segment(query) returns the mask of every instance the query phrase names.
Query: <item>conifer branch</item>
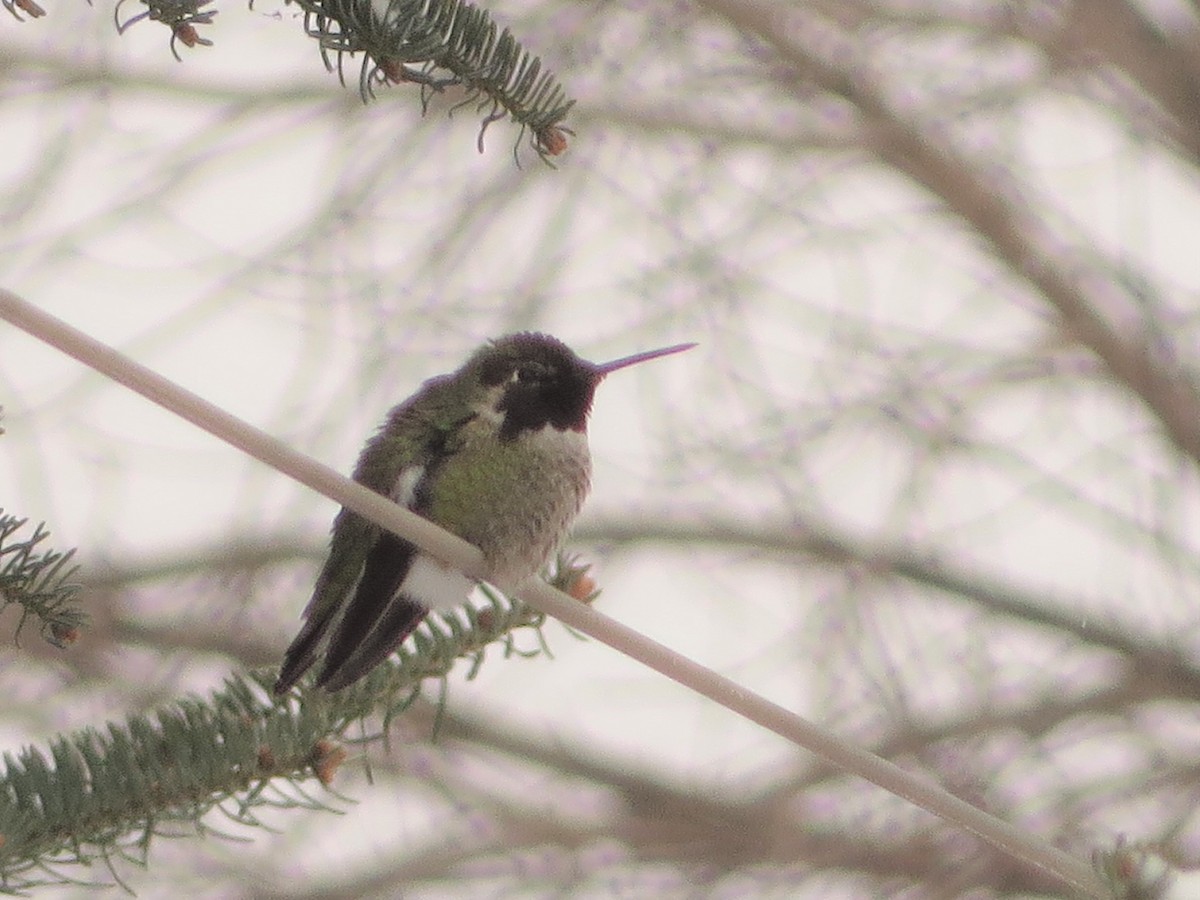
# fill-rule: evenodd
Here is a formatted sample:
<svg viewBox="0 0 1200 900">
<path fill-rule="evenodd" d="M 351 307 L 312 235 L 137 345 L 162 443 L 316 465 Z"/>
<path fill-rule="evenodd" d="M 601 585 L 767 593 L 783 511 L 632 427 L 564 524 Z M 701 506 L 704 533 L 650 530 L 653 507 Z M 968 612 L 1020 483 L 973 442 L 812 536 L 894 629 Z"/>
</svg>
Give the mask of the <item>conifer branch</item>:
<svg viewBox="0 0 1200 900">
<path fill-rule="evenodd" d="M 531 133 L 531 144 L 543 159 L 565 151 L 568 131 L 560 124 L 573 104 L 553 75 L 543 69 L 540 59 L 529 54 L 507 29 L 499 30 L 486 11 L 461 0 L 289 0 L 304 9 L 307 32 L 318 41 L 327 69 L 336 69 L 344 84 L 343 56 L 363 53 L 358 86 L 365 102 L 373 97 L 378 84 L 410 82 L 420 85 L 423 108 L 433 94 L 450 87 L 463 87 L 468 95 L 461 105 L 477 104 L 477 112 L 486 112 L 479 135 L 480 149 L 488 125 L 507 116 Z"/>
<path fill-rule="evenodd" d="M 30 616 L 38 620 L 43 638 L 62 649 L 78 639 L 80 628 L 87 623 L 87 615 L 74 603 L 80 587 L 74 580 L 79 567 L 71 564 L 75 549 L 62 552 L 38 547 L 50 534 L 40 522 L 27 539 L 17 539 L 16 534 L 28 521 L 6 514 L 0 508 L 0 611 L 14 603 L 23 608 L 16 635 L 17 639 Z"/>
<path fill-rule="evenodd" d="M 68 870 L 104 861 L 117 881 L 116 859 L 144 865 L 151 843 L 169 825 L 173 834 L 211 831 L 203 819 L 215 810 L 240 826 L 259 827 L 259 811 L 268 808 L 328 809 L 331 805 L 307 792 L 303 783 L 315 779 L 328 788 L 347 753 L 340 743 L 348 729 L 355 728 L 355 742 L 380 739 L 391 719 L 409 707 L 426 679 L 442 680 L 463 659 L 472 661 L 468 679 L 477 672 L 489 644 L 501 644 L 505 655 L 536 655 L 545 644 L 540 635 L 544 614 L 490 590 L 485 607 L 431 617 L 398 652 L 366 678 L 334 696 L 301 686 L 279 699 L 273 697 L 274 668 L 227 678 L 224 688 L 207 699 L 184 698 L 151 713 L 53 738 L 45 747 L 27 747 L 17 754 L 5 753 L 0 780 L 0 891 L 25 891 L 39 885 L 77 880 Z M 524 627 L 539 633 L 534 650 L 518 650 L 513 634 Z M 382 726 L 363 738 L 358 726 L 375 713 L 382 714 Z"/>
<path fill-rule="evenodd" d="M 213 45 L 213 41 L 201 37 L 195 26 L 211 24 L 213 17 L 217 14 L 217 10 L 201 10 L 212 0 L 140 0 L 147 10 L 121 21 L 121 8 L 125 0 L 118 0 L 114 10 L 114 19 L 118 33 L 122 33 L 138 21 L 147 20 L 162 22 L 171 29 L 170 49 L 176 60 L 183 61 L 176 48 L 177 42 L 189 47 Z"/>
<path fill-rule="evenodd" d="M 303 9 L 306 32 L 317 41 L 327 69 L 337 71 L 344 84 L 343 59 L 362 54 L 358 86 L 364 102 L 374 98 L 377 85 L 408 83 L 418 84 L 423 112 L 434 94 L 455 86 L 465 90 L 466 96 L 455 108 L 473 105 L 483 117 L 477 144 L 482 153 L 484 134 L 492 123 L 508 117 L 520 126 L 520 134 L 530 133 L 530 144 L 544 161 L 565 152 L 571 130 L 561 124 L 574 104 L 553 74 L 543 68 L 540 58 L 529 53 L 506 28 L 499 30 L 487 11 L 463 0 L 284 0 Z M 213 46 L 213 40 L 202 37 L 196 26 L 210 25 L 218 10 L 205 9 L 213 0 L 135 0 L 144 9 L 124 18 L 122 8 L 128 0 L 117 0 L 113 14 L 118 34 L 140 21 L 159 21 L 171 30 L 170 49 L 177 60 L 181 60 L 177 47 Z M 0 0 L 0 4 L 19 20 L 46 15 L 36 0 Z"/>
<path fill-rule="evenodd" d="M 487 11 L 462 0 L 288 0 L 303 9 L 306 32 L 317 41 L 326 67 L 344 81 L 343 58 L 362 54 L 358 82 L 364 103 L 374 97 L 378 85 L 409 83 L 419 85 L 423 111 L 434 94 L 455 86 L 466 90 L 466 97 L 457 106 L 474 106 L 483 117 L 478 141 L 481 152 L 485 131 L 494 122 L 509 117 L 531 135 L 530 143 L 544 161 L 565 151 L 570 131 L 561 124 L 574 103 L 551 72 L 544 70 L 540 59 L 526 51 L 507 28 L 499 30 Z M 118 0 L 113 16 L 120 34 L 138 21 L 160 21 L 171 30 L 170 52 L 180 59 L 176 44 L 212 46 L 212 41 L 201 37 L 195 26 L 210 24 L 217 11 L 204 9 L 212 0 L 137 0 L 146 9 L 123 20 L 121 9 L 126 0 Z M 12 11 L 34 9 L 33 0 L 1 0 Z"/>
</svg>

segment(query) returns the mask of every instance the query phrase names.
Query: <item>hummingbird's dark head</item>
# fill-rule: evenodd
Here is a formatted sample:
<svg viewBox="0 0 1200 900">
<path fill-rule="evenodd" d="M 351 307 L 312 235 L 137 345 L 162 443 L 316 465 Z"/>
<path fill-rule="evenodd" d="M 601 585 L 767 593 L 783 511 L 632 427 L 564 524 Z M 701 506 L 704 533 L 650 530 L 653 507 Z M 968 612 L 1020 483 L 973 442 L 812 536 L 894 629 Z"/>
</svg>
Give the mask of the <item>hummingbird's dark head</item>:
<svg viewBox="0 0 1200 900">
<path fill-rule="evenodd" d="M 548 425 L 558 430 L 585 431 L 596 387 L 611 372 L 632 364 L 690 348 L 695 344 L 685 344 L 643 353 L 602 364 L 595 364 L 581 358 L 562 342 L 551 336 L 529 331 L 501 337 L 478 351 L 469 364 L 477 367 L 479 381 L 492 400 L 492 408 L 500 420 L 500 437 L 509 441 L 527 430 L 539 430 Z"/>
</svg>

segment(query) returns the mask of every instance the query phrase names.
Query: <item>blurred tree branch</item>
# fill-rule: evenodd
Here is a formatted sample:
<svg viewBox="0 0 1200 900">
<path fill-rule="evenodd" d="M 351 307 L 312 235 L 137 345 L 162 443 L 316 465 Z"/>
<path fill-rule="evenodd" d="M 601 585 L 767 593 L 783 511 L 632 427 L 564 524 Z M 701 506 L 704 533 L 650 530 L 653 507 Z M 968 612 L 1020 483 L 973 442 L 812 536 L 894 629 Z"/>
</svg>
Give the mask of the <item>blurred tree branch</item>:
<svg viewBox="0 0 1200 900">
<path fill-rule="evenodd" d="M 1104 363 L 1113 379 L 1137 396 L 1160 421 L 1167 436 L 1195 463 L 1200 462 L 1200 409 L 1192 371 L 1181 369 L 1172 357 L 1159 354 L 1156 337 L 1140 330 L 1138 302 L 1109 278 L 1097 282 L 1095 267 L 1066 248 L 1061 237 L 1046 229 L 1039 218 L 1030 213 L 1036 206 L 1001 168 L 981 166 L 959 150 L 951 134 L 907 110 L 901 112 L 885 94 L 845 35 L 834 38 L 822 28 L 787 28 L 777 6 L 756 0 L 697 0 L 701 6 L 725 18 L 739 30 L 762 40 L 801 84 L 814 84 L 849 103 L 858 114 L 864 144 L 890 167 L 912 179 L 962 219 L 972 234 L 988 243 L 993 254 L 1017 277 L 1026 280 L 1058 315 L 1060 326 L 1068 337 L 1092 351 Z M 1108 7 L 1099 0 L 1078 0 L 1083 7 Z"/>
<path fill-rule="evenodd" d="M 1200 18 L 1194 7 L 1070 0 L 1062 4 L 830 2 L 795 5 L 700 0 L 692 5 L 534 2 L 511 14 L 581 99 L 571 116 L 590 138 L 548 183 L 538 175 L 473 159 L 471 175 L 381 103 L 366 109 L 312 87 L 302 66 L 279 83 L 215 82 L 195 65 L 173 75 L 115 65 L 88 30 L 63 28 L 56 44 L 0 47 L 0 125 L 10 137 L 0 189 L 0 264 L 58 296 L 75 295 L 114 257 L 153 283 L 154 304 L 135 308 L 128 272 L 115 279 L 130 315 L 146 319 L 125 345 L 147 359 L 247 331 L 251 297 L 275 334 L 303 333 L 291 358 L 260 337 L 238 395 L 257 396 L 262 370 L 291 363 L 292 387 L 264 386 L 279 433 L 343 463 L 383 409 L 478 339 L 517 327 L 551 328 L 581 346 L 699 339 L 705 356 L 683 384 L 645 383 L 594 436 L 608 472 L 576 539 L 599 548 L 609 596 L 856 740 L 1082 855 L 1119 833 L 1158 844 L 1183 864 L 1200 863 L 1195 775 L 1198 644 L 1197 287 L 1188 241 L 1199 207 Z M 279 837 L 146 873 L 146 885 L 248 893 L 271 871 L 284 892 L 546 891 L 710 895 L 989 897 L 1052 893 L 996 856 L 817 764 L 725 728 L 590 652 L 579 676 L 568 653 L 553 676 L 531 674 L 510 706 L 493 685 L 473 683 L 470 696 L 498 720 L 475 720 L 449 705 L 433 742 L 433 704 L 414 706 L 390 752 L 367 750 L 390 831 L 382 838 L 324 816 Z M 81 381 L 27 388 L 4 366 L 8 426 L 67 427 L 79 458 L 35 478 L 37 451 L 13 450 L 13 479 L 64 507 L 72 491 L 101 509 L 80 533 L 113 530 L 112 574 L 87 561 L 97 625 L 64 660 L 28 647 L 6 724 L 35 738 L 84 717 L 267 659 L 301 605 L 320 545 L 284 528 L 322 529 L 328 511 L 252 487 L 235 522 L 143 559 L 118 502 L 156 471 L 191 480 L 198 468 L 186 453 L 177 468 L 130 439 L 119 417 L 91 412 L 104 393 Z M 290 135 L 317 162 L 291 181 L 308 202 L 271 220 L 263 213 L 290 198 L 240 162 L 257 154 L 283 169 Z M 253 216 L 232 201 L 215 239 L 192 211 L 236 170 Z M 79 198 L 74 159 L 110 173 Z M 138 143 L 149 102 L 166 137 Z M 679 589 L 636 594 L 645 575 Z M 56 197 L 73 213 L 53 228 Z"/>
</svg>

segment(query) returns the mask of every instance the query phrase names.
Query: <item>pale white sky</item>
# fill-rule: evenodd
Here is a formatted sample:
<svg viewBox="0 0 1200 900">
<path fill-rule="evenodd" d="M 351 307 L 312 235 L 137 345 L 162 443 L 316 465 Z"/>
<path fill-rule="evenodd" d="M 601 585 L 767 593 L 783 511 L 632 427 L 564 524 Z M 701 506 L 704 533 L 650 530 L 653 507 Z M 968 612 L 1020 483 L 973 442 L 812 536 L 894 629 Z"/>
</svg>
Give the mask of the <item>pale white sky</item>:
<svg viewBox="0 0 1200 900">
<path fill-rule="evenodd" d="M 583 521 L 664 513 L 686 520 L 784 524 L 801 509 L 890 540 L 910 539 L 1030 587 L 1057 587 L 1088 603 L 1080 619 L 1137 600 L 1138 618 L 1151 631 L 1190 624 L 1190 607 L 1154 597 L 1191 598 L 1197 587 L 1061 499 L 1062 490 L 1163 527 L 1192 548 L 1198 496 L 1193 473 L 1171 473 L 1128 406 L 1102 389 L 1055 392 L 1038 377 L 1004 374 L 1057 342 L 1040 307 L 894 175 L 826 152 L 791 160 L 754 146 L 721 153 L 672 131 L 648 137 L 593 119 L 552 172 L 526 150 L 514 167 L 511 123 L 494 124 L 479 156 L 473 108 L 419 118 L 414 87 L 395 87 L 366 109 L 357 103 L 353 63 L 343 92 L 303 36 L 292 8 L 223 6 L 210 35 L 218 45 L 169 57 L 164 29 L 144 22 L 116 40 L 105 8 L 59 2 L 43 21 L 0 24 L 0 49 L 86 65 L 106 61 L 120 76 L 180 84 L 178 93 L 152 88 L 46 93 L 35 83 L 0 102 L 0 210 L 28 191 L 29 212 L 0 239 L 2 284 L 234 413 L 344 472 L 388 408 L 502 329 L 543 327 L 595 360 L 689 339 L 702 345 L 691 353 L 616 375 L 600 389 L 591 426 L 596 478 Z M 334 507 L 7 327 L 0 328 L 0 503 L 51 527 L 57 544 L 80 546 L 81 561 L 125 562 L 261 533 L 324 541 Z M 596 548 L 603 610 L 790 707 L 852 726 L 875 716 L 857 705 L 885 693 L 895 659 L 839 653 L 876 628 L 905 647 L 922 647 L 921 692 L 892 698 L 932 717 L 960 706 L 975 682 L 962 657 L 993 666 L 997 693 L 1088 676 L 1075 658 L 1047 672 L 1059 649 L 1043 639 L 962 648 L 975 614 L 946 604 L 857 615 L 855 588 L 827 570 L 803 571 L 743 550 L 653 549 L 610 560 Z M 556 659 L 489 661 L 472 684 L 454 680 L 450 702 L 574 745 L 615 752 L 677 780 L 739 795 L 809 762 L 801 753 L 598 645 L 578 642 L 553 623 L 546 631 Z M 1104 121 L 1082 99 L 1046 94 L 1013 111 L 956 125 L 982 156 L 995 150 L 1037 200 L 1047 228 L 1095 242 L 1163 286 L 1168 318 L 1188 316 L 1200 279 L 1193 243 L 1200 196 L 1192 174 Z M 605 42 L 582 12 L 534 17 L 522 37 L 577 74 L 582 106 L 601 113 L 629 98 L 622 44 Z M 883 397 L 930 426 L 991 439 L 1013 457 L 919 460 L 921 451 L 871 413 Z M 732 41 L 697 41 L 686 75 L 648 80 L 638 104 L 704 108 L 695 73 L 749 64 Z M 169 608 L 185 615 L 270 623 L 282 651 L 308 595 L 307 580 L 254 598 L 271 608 Z M 355 854 L 387 853 L 395 834 L 370 834 L 370 793 L 356 780 L 346 792 L 366 802 L 334 827 L 354 831 Z M 222 674 L 211 660 L 197 664 L 148 667 L 157 684 L 202 690 Z M 256 94 L 301 86 L 311 95 L 254 107 Z M 56 712 L 55 726 L 96 722 L 94 707 Z M 626 12 L 604 26 L 642 47 Z M 1082 357 L 1047 351 L 1067 368 Z M 420 832 L 411 802 L 403 826 Z"/>
</svg>

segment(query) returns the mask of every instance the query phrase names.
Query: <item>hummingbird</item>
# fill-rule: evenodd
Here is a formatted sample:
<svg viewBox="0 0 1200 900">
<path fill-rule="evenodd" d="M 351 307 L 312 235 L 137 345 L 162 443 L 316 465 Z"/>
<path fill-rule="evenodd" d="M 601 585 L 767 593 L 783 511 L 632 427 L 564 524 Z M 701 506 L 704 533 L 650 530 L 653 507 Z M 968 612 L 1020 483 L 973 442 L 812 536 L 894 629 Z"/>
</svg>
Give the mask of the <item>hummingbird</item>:
<svg viewBox="0 0 1200 900">
<path fill-rule="evenodd" d="M 586 429 L 596 387 L 612 371 L 696 346 L 688 342 L 597 364 L 582 359 L 556 337 L 525 331 L 499 338 L 478 349 L 457 371 L 427 380 L 413 396 L 393 408 L 359 456 L 352 478 L 482 549 L 489 568 L 489 581 L 509 590 L 540 569 L 565 536 L 590 488 L 591 463 Z M 467 602 L 475 581 L 345 507 L 335 517 L 329 553 L 303 615 L 305 622 L 285 654 L 274 692 L 283 694 L 319 661 L 316 685 L 332 693 L 356 682 L 389 656 L 432 610 L 448 611 Z"/>
</svg>

